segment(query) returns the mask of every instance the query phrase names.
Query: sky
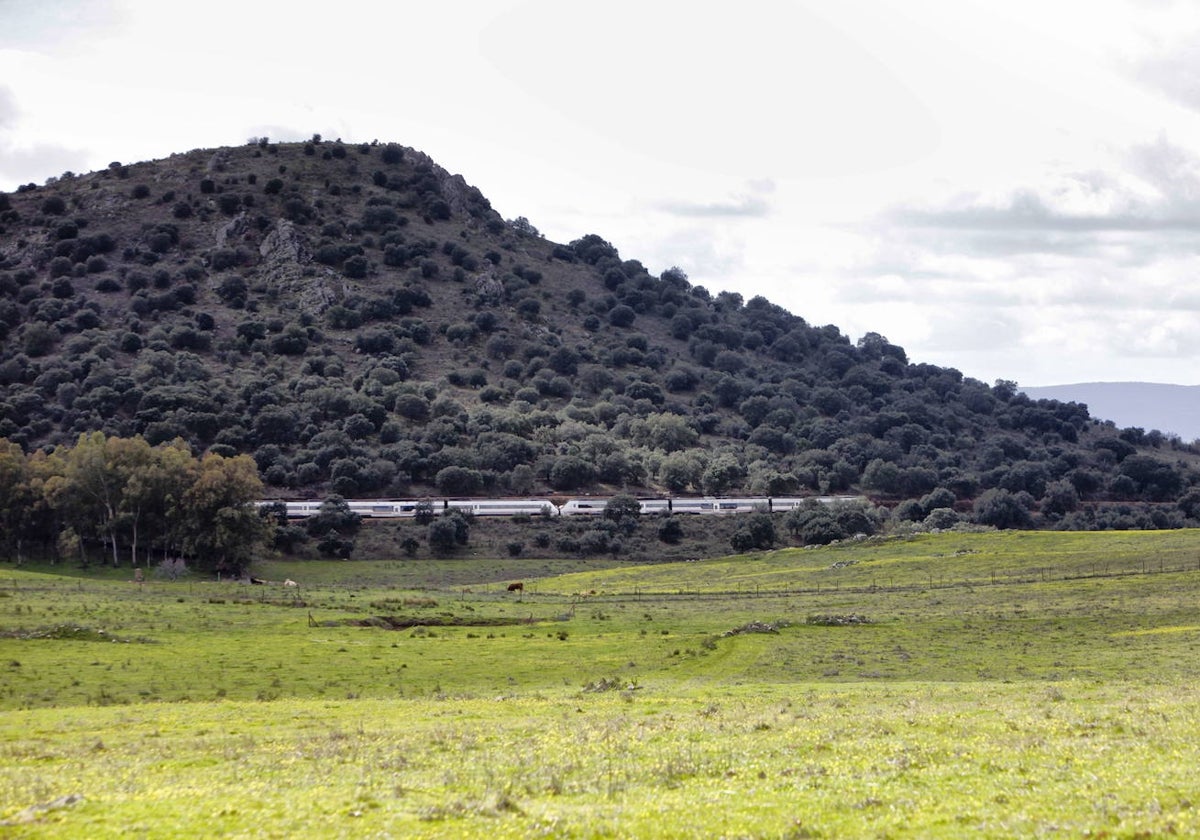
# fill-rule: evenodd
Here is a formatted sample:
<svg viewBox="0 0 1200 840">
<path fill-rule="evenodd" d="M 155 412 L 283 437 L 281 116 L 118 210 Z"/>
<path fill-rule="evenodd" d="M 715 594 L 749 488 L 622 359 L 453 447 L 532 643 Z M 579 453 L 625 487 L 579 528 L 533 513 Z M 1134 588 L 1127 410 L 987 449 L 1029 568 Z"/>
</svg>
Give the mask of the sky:
<svg viewBox="0 0 1200 840">
<path fill-rule="evenodd" d="M 1200 3 L 1165 0 L 838 0 L 635 0 L 441 0 L 433 2 L 346 0 L 324 5 L 242 0 L 0 0 L 0 190 L 194 149 L 243 144 L 251 138 L 392 141 L 419 149 L 481 190 L 504 218 L 524 217 L 559 243 L 596 233 L 656 273 L 676 265 L 709 290 L 764 296 L 815 325 L 834 324 L 853 340 L 873 331 L 906 348 L 911 361 L 950 366 L 987 383 L 1001 378 L 1029 386 L 1100 381 L 1200 382 Z"/>
</svg>

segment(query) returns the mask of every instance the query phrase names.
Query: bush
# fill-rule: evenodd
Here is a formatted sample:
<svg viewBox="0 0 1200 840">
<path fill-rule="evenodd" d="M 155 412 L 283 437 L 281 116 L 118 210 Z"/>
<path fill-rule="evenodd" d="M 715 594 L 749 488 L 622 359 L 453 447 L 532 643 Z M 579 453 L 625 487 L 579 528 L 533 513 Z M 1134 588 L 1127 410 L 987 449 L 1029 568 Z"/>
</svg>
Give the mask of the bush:
<svg viewBox="0 0 1200 840">
<path fill-rule="evenodd" d="M 49 265 L 48 271 L 51 278 L 64 277 L 70 275 L 73 269 L 73 263 L 68 257 L 60 256 L 53 259 Z"/>
<path fill-rule="evenodd" d="M 344 498 L 338 495 L 330 495 L 324 500 L 318 513 L 305 521 L 305 528 L 308 534 L 315 537 L 328 535 L 334 533 L 345 535 L 352 535 L 357 532 L 361 521 L 359 515 L 350 510 L 348 503 Z"/>
<path fill-rule="evenodd" d="M 439 471 L 434 479 L 440 493 L 451 496 L 472 496 L 482 488 L 482 476 L 478 471 L 458 466 L 449 466 Z"/>
<path fill-rule="evenodd" d="M 557 490 L 574 490 L 586 486 L 594 479 L 594 470 L 590 464 L 577 456 L 567 455 L 557 459 L 551 468 L 549 475 L 550 485 Z"/>
<path fill-rule="evenodd" d="M 441 554 L 447 554 L 453 552 L 457 547 L 467 545 L 469 541 L 469 522 L 457 511 L 452 511 L 430 523 L 428 527 L 428 540 L 431 551 Z"/>
<path fill-rule="evenodd" d="M 683 529 L 678 517 L 672 516 L 668 516 L 663 520 L 658 529 L 657 535 L 659 540 L 665 543 L 673 545 L 679 543 L 683 536 Z"/>
<path fill-rule="evenodd" d="M 354 548 L 354 541 L 343 537 L 336 531 L 330 531 L 319 540 L 317 544 L 318 551 L 323 557 L 346 559 L 350 557 Z"/>
<path fill-rule="evenodd" d="M 306 331 L 297 325 L 293 324 L 288 326 L 283 333 L 272 339 L 271 348 L 274 353 L 281 355 L 302 355 L 306 352 L 309 343 Z"/>
<path fill-rule="evenodd" d="M 623 304 L 618 304 L 609 311 L 608 316 L 608 320 L 611 325 L 622 328 L 631 326 L 636 318 L 636 313 L 630 306 Z"/>
<path fill-rule="evenodd" d="M 991 489 L 982 494 L 976 501 L 974 507 L 974 518 L 977 523 L 992 526 L 1000 529 L 1027 528 L 1032 526 L 1032 519 L 1028 510 L 1017 496 L 1004 489 Z"/>
<path fill-rule="evenodd" d="M 394 408 L 395 413 L 407 419 L 422 422 L 428 419 L 430 415 L 430 406 L 427 400 L 417 394 L 405 394 L 397 398 Z"/>
<path fill-rule="evenodd" d="M 391 332 L 383 329 L 373 329 L 359 333 L 355 341 L 356 348 L 360 353 L 372 355 L 387 354 L 391 353 L 395 347 L 395 339 Z"/>
<path fill-rule="evenodd" d="M 641 514 L 641 506 L 637 498 L 628 494 L 619 494 L 608 501 L 604 507 L 603 517 L 608 520 L 620 523 L 624 521 L 631 521 L 635 523 Z"/>
<path fill-rule="evenodd" d="M 923 522 L 924 527 L 933 530 L 945 530 L 953 527 L 961 521 L 961 517 L 953 510 L 949 508 L 937 508 L 930 511 Z"/>
<path fill-rule="evenodd" d="M 777 537 L 774 523 L 770 515 L 765 513 L 754 513 L 746 517 L 731 538 L 731 545 L 736 552 L 744 552 L 759 549 L 769 549 L 774 545 Z"/>
</svg>

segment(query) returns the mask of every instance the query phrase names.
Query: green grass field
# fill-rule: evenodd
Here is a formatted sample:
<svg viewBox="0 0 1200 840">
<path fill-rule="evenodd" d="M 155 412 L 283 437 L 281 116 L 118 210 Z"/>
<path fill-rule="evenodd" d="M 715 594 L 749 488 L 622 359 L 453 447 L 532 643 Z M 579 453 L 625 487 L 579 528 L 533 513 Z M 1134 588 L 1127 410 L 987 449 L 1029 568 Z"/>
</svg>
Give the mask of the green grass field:
<svg viewBox="0 0 1200 840">
<path fill-rule="evenodd" d="M 270 581 L 297 580 L 299 588 L 193 580 L 132 582 L 131 570 L 0 567 L 0 837 L 615 837 L 1152 836 L 1200 834 L 1200 696 L 1200 532 L 946 534 L 654 566 L 517 559 L 265 564 L 254 571 Z M 505 591 L 512 580 L 524 581 L 524 594 Z"/>
</svg>

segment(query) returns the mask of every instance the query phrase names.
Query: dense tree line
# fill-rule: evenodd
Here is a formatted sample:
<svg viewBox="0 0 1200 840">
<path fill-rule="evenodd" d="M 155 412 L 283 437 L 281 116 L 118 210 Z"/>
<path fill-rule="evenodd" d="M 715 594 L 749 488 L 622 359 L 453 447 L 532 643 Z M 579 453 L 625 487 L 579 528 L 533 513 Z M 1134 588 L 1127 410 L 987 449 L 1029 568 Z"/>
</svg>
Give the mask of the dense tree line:
<svg viewBox="0 0 1200 840">
<path fill-rule="evenodd" d="M 195 568 L 226 573 L 239 573 L 271 536 L 271 527 L 254 505 L 264 491 L 252 458 L 244 455 L 229 457 L 210 452 L 196 459 L 182 440 L 153 446 L 141 437 L 119 438 L 96 432 L 80 436 L 74 445 L 26 454 L 15 444 L 0 437 L 0 551 L 18 563 L 32 556 L 136 566 L 183 558 Z"/>
</svg>

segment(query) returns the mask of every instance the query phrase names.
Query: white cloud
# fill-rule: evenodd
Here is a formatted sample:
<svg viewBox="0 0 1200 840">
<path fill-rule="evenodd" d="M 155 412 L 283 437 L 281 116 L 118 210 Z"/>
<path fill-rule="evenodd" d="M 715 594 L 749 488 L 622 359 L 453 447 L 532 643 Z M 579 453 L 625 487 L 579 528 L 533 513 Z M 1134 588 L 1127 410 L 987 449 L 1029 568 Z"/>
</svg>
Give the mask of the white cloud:
<svg viewBox="0 0 1200 840">
<path fill-rule="evenodd" d="M 649 161 L 742 177 L 862 171 L 901 164 L 929 151 L 936 142 L 936 124 L 917 96 L 866 49 L 808 4 L 779 0 L 751 0 L 734 7 L 669 0 L 648 4 L 631 0 L 612 0 L 581 20 L 578 7 L 549 0 L 531 0 L 498 17 L 482 34 L 482 54 L 517 88 L 577 126 Z"/>
<path fill-rule="evenodd" d="M 0 0 L 0 16 L 5 24 L 0 29 L 0 49 L 16 49 L 42 51 L 54 51 L 85 38 L 93 37 L 100 31 L 111 29 L 121 23 L 121 16 L 113 0 Z"/>
</svg>

